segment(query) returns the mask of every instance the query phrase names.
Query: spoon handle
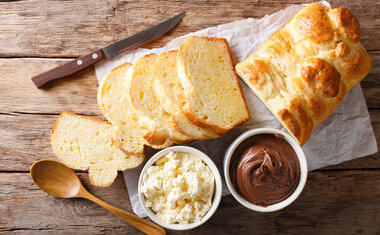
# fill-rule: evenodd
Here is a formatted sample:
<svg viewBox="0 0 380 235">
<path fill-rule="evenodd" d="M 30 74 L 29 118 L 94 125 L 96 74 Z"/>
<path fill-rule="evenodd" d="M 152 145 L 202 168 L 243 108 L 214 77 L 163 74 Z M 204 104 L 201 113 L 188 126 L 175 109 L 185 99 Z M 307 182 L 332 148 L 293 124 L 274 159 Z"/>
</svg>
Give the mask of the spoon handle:
<svg viewBox="0 0 380 235">
<path fill-rule="evenodd" d="M 80 195 L 83 197 L 101 206 L 110 212 L 119 217 L 131 225 L 138 229 L 147 234 L 161 234 L 165 235 L 166 234 L 165 230 L 161 227 L 153 223 L 139 217 L 133 214 L 120 209 L 113 206 L 101 200 L 90 193 L 89 192 L 84 195 Z"/>
</svg>

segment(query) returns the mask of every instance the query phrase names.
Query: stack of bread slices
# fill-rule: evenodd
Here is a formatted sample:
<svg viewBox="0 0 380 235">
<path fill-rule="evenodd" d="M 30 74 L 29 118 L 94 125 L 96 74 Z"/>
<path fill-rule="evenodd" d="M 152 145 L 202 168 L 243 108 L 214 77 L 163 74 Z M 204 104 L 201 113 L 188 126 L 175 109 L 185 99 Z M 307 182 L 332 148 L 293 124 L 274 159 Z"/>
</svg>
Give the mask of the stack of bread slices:
<svg viewBox="0 0 380 235">
<path fill-rule="evenodd" d="M 219 38 L 214 38 L 190 36 L 181 45 L 179 49 L 167 52 L 160 55 L 152 54 L 146 55 L 139 59 L 133 64 L 125 63 L 111 70 L 102 81 L 99 87 L 97 97 L 99 106 L 103 114 L 113 127 L 112 133 L 104 135 L 109 132 L 108 127 L 99 133 L 100 124 L 105 125 L 97 120 L 85 117 L 87 124 L 83 125 L 83 117 L 69 113 L 63 113 L 52 131 L 52 144 L 54 152 L 63 163 L 75 169 L 88 170 L 93 172 L 91 182 L 99 186 L 108 186 L 113 182 L 116 176 L 115 172 L 136 166 L 144 160 L 144 146 L 149 146 L 156 149 L 162 149 L 175 144 L 185 144 L 197 139 L 201 140 L 220 137 L 236 126 L 250 119 L 249 113 L 244 96 L 238 81 L 227 40 Z M 54 129 L 64 130 L 68 133 L 58 134 Z M 65 141 L 66 136 L 70 136 L 70 141 Z M 62 118 L 68 114 L 71 118 Z M 81 136 L 88 133 L 86 139 Z M 81 145 L 90 145 L 93 147 L 85 147 Z M 108 144 L 106 149 L 103 144 Z"/>
</svg>

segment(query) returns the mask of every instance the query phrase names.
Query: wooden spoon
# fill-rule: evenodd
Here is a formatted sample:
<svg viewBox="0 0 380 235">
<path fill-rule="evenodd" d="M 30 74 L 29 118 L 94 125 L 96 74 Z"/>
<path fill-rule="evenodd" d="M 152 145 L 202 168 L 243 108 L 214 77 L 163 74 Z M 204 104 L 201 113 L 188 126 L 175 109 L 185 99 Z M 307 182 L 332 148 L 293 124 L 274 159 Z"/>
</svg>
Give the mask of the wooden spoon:
<svg viewBox="0 0 380 235">
<path fill-rule="evenodd" d="M 166 234 L 165 230 L 161 227 L 153 223 L 143 219 L 135 215 L 115 207 L 99 199 L 87 191 L 82 184 L 80 180 L 73 170 L 58 162 L 53 160 L 40 160 L 33 164 L 30 171 L 33 181 L 44 191 L 54 196 L 64 198 L 85 198 L 103 207 L 107 210 L 125 221 L 136 228 L 147 234 Z"/>
</svg>

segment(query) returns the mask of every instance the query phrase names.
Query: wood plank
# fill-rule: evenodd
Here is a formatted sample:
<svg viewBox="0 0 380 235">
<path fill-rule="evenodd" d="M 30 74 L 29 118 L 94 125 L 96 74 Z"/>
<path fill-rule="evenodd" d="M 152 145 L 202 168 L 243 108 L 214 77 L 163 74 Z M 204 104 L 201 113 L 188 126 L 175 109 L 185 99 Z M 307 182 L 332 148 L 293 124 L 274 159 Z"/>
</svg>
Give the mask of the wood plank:
<svg viewBox="0 0 380 235">
<path fill-rule="evenodd" d="M 229 1 L 161 1 L 114 1 L 89 0 L 79 1 L 22 1 L 0 2 L 0 57 L 26 56 L 49 57 L 77 57 L 98 48 L 137 32 L 168 18 L 186 9 L 187 14 L 182 23 L 167 35 L 146 45 L 149 48 L 162 46 L 172 39 L 181 35 L 208 27 L 217 25 L 249 17 L 258 18 L 274 13 L 292 4 L 300 4 L 306 2 L 315 2 L 311 0 L 301 0 L 283 1 L 277 0 L 253 1 L 249 0 Z M 380 2 L 368 0 L 358 1 L 349 1 L 331 0 L 332 7 L 344 7 L 353 12 L 360 22 L 362 31 L 362 42 L 368 50 L 380 50 L 380 44 L 378 40 L 380 36 L 380 22 L 379 14 Z"/>
<path fill-rule="evenodd" d="M 46 158 L 55 158 L 50 147 L 50 131 L 59 113 L 66 110 L 101 118 L 96 102 L 97 83 L 94 71 L 90 68 L 74 76 L 54 82 L 43 90 L 36 89 L 29 78 L 68 60 L 61 59 L 15 58 L 0 60 L 0 234 L 106 234 L 139 233 L 135 229 L 96 205 L 81 199 L 64 200 L 52 197 L 39 190 L 32 182 L 29 174 L 16 171 L 27 171 L 34 161 Z M 252 1 L 242 0 L 225 2 L 217 0 L 207 1 L 115 1 L 87 0 L 79 1 L 17 1 L 5 2 L 0 0 L 0 57 L 75 57 L 146 28 L 185 9 L 189 13 L 178 27 L 163 37 L 145 45 L 149 48 L 162 46 L 175 37 L 200 29 L 248 17 L 259 18 L 284 8 L 288 5 L 305 2 L 300 0 L 283 1 L 277 0 Z M 213 218 L 200 228 L 190 231 L 196 234 L 225 233 L 262 234 L 287 233 L 304 233 L 312 228 L 314 233 L 320 234 L 329 233 L 347 234 L 360 233 L 371 234 L 380 233 L 378 224 L 380 220 L 379 187 L 373 187 L 380 184 L 380 153 L 311 172 L 305 190 L 295 203 L 282 211 L 268 214 L 256 213 L 242 207 L 231 196 L 223 197 L 220 207 Z M 380 100 L 379 95 L 380 83 L 378 79 L 380 74 L 380 44 L 378 40 L 380 33 L 380 2 L 367 0 L 361 1 L 351 1 L 332 0 L 332 7 L 344 6 L 355 14 L 361 23 L 363 44 L 368 48 L 373 59 L 373 68 L 362 84 L 377 139 L 380 144 Z M 99 188 L 89 185 L 87 173 L 79 173 L 80 177 L 90 192 L 110 203 L 128 211 L 132 211 L 124 181 L 120 173 L 114 184 L 108 188 Z M 178 232 L 168 231 L 168 234 L 186 234 L 190 232 Z"/>
<path fill-rule="evenodd" d="M 33 76 L 43 71 L 47 70 L 67 61 L 68 60 L 46 59 L 17 58 L 15 59 L 0 59 L 0 86 L 2 89 L 0 95 L 1 100 L 0 105 L 0 113 L 48 113 L 57 114 L 67 110 L 79 113 L 84 113 L 90 115 L 101 115 L 96 100 L 97 88 L 97 81 L 94 70 L 90 68 L 72 76 L 55 81 L 49 84 L 43 89 L 37 89 L 30 79 Z M 373 66 L 369 74 L 361 83 L 368 108 L 380 108 L 380 79 L 380 51 L 370 52 L 373 60 Z"/>
<path fill-rule="evenodd" d="M 375 234 L 380 232 L 378 224 L 380 220 L 380 206 L 379 202 L 380 194 L 380 188 L 375 186 L 380 184 L 380 170 L 356 170 L 355 171 L 313 172 L 309 174 L 308 181 L 302 194 L 292 205 L 280 211 L 271 213 L 257 213 L 244 208 L 234 200 L 232 196 L 223 197 L 218 210 L 210 220 L 200 227 L 190 232 L 196 234 L 227 234 L 232 233 L 251 234 L 254 230 L 254 234 L 289 234 L 304 233 L 312 228 L 314 234 Z M 27 173 L 0 173 L 0 200 L 4 206 L 0 206 L 0 234 L 17 234 L 21 233 L 40 234 L 71 234 L 76 233 L 105 234 L 136 233 L 135 229 L 96 205 L 88 201 L 80 199 L 62 199 L 51 197 L 36 187 Z M 79 174 L 87 188 L 97 196 L 110 203 L 125 210 L 132 211 L 122 176 L 120 174 L 115 182 L 110 188 L 96 188 L 89 186 L 86 174 Z M 180 232 L 168 231 L 168 234 L 188 234 L 188 232 Z"/>
<path fill-rule="evenodd" d="M 54 158 L 50 145 L 50 131 L 59 113 L 68 110 L 81 114 L 90 115 L 103 119 L 100 113 L 96 102 L 97 82 L 93 69 L 88 69 L 71 77 L 65 78 L 54 82 L 42 90 L 36 89 L 30 78 L 41 70 L 48 69 L 66 61 L 66 60 L 22 58 L 24 59 L 0 59 L 0 85 L 2 89 L 0 96 L 0 134 L 2 140 L 0 144 L 0 170 L 9 171 L 26 171 L 34 161 L 45 158 Z M 374 64 L 370 73 L 361 84 L 369 108 L 380 108 L 380 99 L 379 95 L 380 83 L 378 79 L 380 75 L 380 52 L 371 52 Z M 380 167 L 379 153 L 366 158 L 354 160 L 331 168 L 331 169 L 344 168 L 376 168 Z M 370 113 L 378 142 L 380 142 L 380 112 L 372 109 Z"/>
<path fill-rule="evenodd" d="M 7 115 L 0 115 L 0 171 L 28 171 L 33 162 L 42 159 L 55 159 L 50 143 L 50 131 L 59 115 L 19 114 L 15 114 Z M 380 153 L 378 153 L 367 157 L 347 162 L 337 166 L 332 166 L 328 169 L 344 169 L 367 168 L 380 168 Z M 378 143 L 380 143 L 380 109 L 371 110 L 370 113 L 372 123 Z M 94 117 L 101 118 L 101 116 L 96 116 Z"/>
<path fill-rule="evenodd" d="M 0 133 L 1 139 L 0 146 L 0 171 L 28 171 L 33 162 L 42 159 L 56 159 L 51 147 L 50 138 L 51 130 L 59 115 L 50 115 L 12 114 L 10 115 L 0 115 Z"/>
<path fill-rule="evenodd" d="M 362 88 L 363 92 L 368 108 L 380 108 L 380 95 L 379 97 L 380 91 L 380 51 L 374 51 L 369 53 L 372 59 L 372 67 L 369 73 L 363 80 L 360 84 Z"/>
<path fill-rule="evenodd" d="M 23 59 L 15 58 L 17 59 L 0 59 L 0 85 L 2 89 L 0 95 L 2 101 L 0 104 L 0 113 L 12 113 L 16 112 L 27 113 L 43 113 L 58 114 L 64 111 L 68 110 L 79 113 L 85 113 L 89 115 L 100 115 L 100 111 L 98 107 L 96 99 L 98 82 L 93 68 L 88 68 L 72 76 L 51 82 L 42 89 L 38 89 L 30 79 L 35 75 L 55 67 L 60 64 L 67 62 L 67 60 L 23 58 Z"/>
<path fill-rule="evenodd" d="M 123 234 L 135 233 L 139 231 L 128 225 L 123 221 L 92 202 L 82 199 L 62 199 L 51 196 L 39 189 L 33 182 L 28 173 L 0 173 L 0 198 L 1 202 L 0 209 L 1 216 L 0 223 L 0 234 L 73 234 L 85 234 L 86 232 L 90 234 L 102 234 L 106 233 Z M 112 187 L 104 188 L 97 188 L 89 184 L 87 173 L 78 174 L 88 190 L 107 202 L 124 210 L 132 212 L 132 208 L 129 199 L 128 193 L 123 179 L 121 175 L 117 178 Z"/>
</svg>

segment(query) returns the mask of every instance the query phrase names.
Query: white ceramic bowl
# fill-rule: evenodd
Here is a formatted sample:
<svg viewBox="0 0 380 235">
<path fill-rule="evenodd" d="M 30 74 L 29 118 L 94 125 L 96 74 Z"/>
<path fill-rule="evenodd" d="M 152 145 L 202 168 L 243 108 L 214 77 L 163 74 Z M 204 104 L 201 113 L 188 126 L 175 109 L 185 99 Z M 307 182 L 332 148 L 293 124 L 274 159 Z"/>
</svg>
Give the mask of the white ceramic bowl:
<svg viewBox="0 0 380 235">
<path fill-rule="evenodd" d="M 295 139 L 286 133 L 282 131 L 276 129 L 268 128 L 258 128 L 256 129 L 252 129 L 247 131 L 241 135 L 230 145 L 225 154 L 224 159 L 224 173 L 226 182 L 229 189 L 231 193 L 239 203 L 248 208 L 255 211 L 262 212 L 270 212 L 279 210 L 289 205 L 299 196 L 303 189 L 306 182 L 308 171 L 307 166 L 307 162 L 303 151 L 301 147 Z M 270 205 L 266 207 L 258 206 L 251 203 L 241 196 L 235 188 L 232 182 L 230 175 L 230 164 L 231 158 L 234 152 L 239 145 L 245 140 L 252 136 L 260 134 L 278 134 L 276 133 L 283 135 L 285 140 L 289 143 L 296 153 L 300 164 L 300 180 L 298 185 L 294 192 L 286 199 L 280 202 Z"/>
<path fill-rule="evenodd" d="M 201 225 L 209 219 L 214 213 L 217 209 L 219 205 L 221 199 L 222 193 L 222 182 L 220 174 L 216 166 L 212 160 L 208 156 L 202 152 L 194 148 L 186 146 L 174 146 L 160 151 L 153 156 L 151 158 L 146 164 L 140 174 L 138 185 L 139 199 L 142 205 L 144 210 L 149 217 L 156 223 L 165 228 L 173 230 L 187 230 L 195 228 Z M 151 209 L 145 206 L 145 197 L 141 191 L 143 177 L 149 166 L 153 165 L 157 160 L 171 151 L 176 152 L 185 152 L 193 154 L 201 158 L 205 162 L 212 172 L 214 176 L 215 182 L 215 188 L 211 207 L 204 217 L 199 221 L 187 224 L 170 224 L 163 221 L 159 218 L 156 215 Z"/>
</svg>

